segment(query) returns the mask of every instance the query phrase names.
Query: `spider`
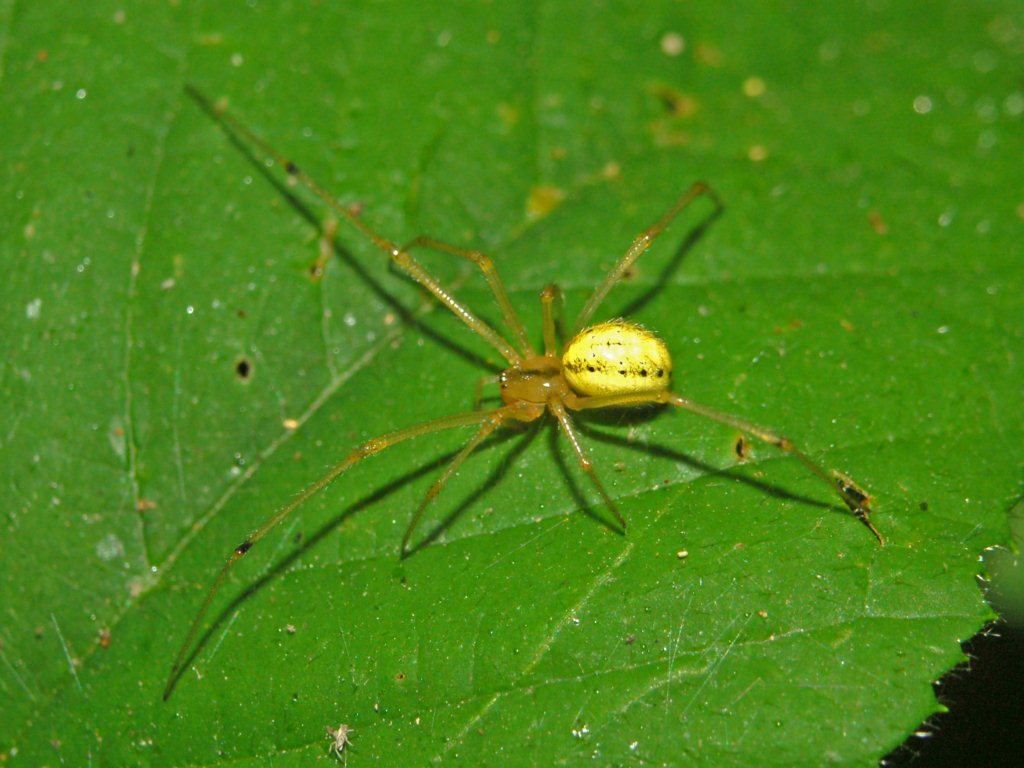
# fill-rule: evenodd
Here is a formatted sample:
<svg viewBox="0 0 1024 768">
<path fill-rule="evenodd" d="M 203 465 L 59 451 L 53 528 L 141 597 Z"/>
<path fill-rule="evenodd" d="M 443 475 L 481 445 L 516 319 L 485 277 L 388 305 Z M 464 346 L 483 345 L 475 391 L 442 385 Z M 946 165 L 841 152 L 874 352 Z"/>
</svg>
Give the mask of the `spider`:
<svg viewBox="0 0 1024 768">
<path fill-rule="evenodd" d="M 347 765 L 347 756 L 346 747 L 352 743 L 349 736 L 355 730 L 346 724 L 342 723 L 335 728 L 326 725 L 326 733 L 332 742 L 329 748 L 329 753 L 333 755 Z"/>
<path fill-rule="evenodd" d="M 380 234 L 291 161 L 190 85 L 186 92 L 223 128 L 258 148 L 271 162 L 284 169 L 290 184 L 300 184 L 383 251 L 396 266 L 429 292 L 508 362 L 498 378 L 502 405 L 488 410 L 481 409 L 445 416 L 378 436 L 357 447 L 251 533 L 229 555 L 202 602 L 173 665 L 163 695 L 168 699 L 187 653 L 214 598 L 232 566 L 293 511 L 357 463 L 399 443 L 444 430 L 475 426 L 475 432 L 430 487 L 415 511 L 401 541 L 400 555 L 408 554 L 408 544 L 426 508 L 474 450 L 500 426 L 513 422 L 530 423 L 549 413 L 564 432 L 580 466 L 624 532 L 627 524 L 596 474 L 569 412 L 651 405 L 671 405 L 727 425 L 790 454 L 831 489 L 883 545 L 883 537 L 870 521 L 870 496 L 849 477 L 832 469 L 830 474 L 796 447 L 792 440 L 770 429 L 688 399 L 670 390 L 672 363 L 666 344 L 650 330 L 622 318 L 590 324 L 602 301 L 671 222 L 699 196 L 710 199 L 717 215 L 723 208 L 717 193 L 703 181 L 694 182 L 653 225 L 638 235 L 589 297 L 576 318 L 567 342 L 560 344 L 558 331 L 563 328 L 560 289 L 548 284 L 540 293 L 543 351 L 533 346 L 490 257 L 480 251 L 455 246 L 421 235 L 402 247 Z M 512 344 L 448 291 L 409 252 L 415 248 L 428 248 L 467 260 L 480 270 L 500 311 Z"/>
</svg>

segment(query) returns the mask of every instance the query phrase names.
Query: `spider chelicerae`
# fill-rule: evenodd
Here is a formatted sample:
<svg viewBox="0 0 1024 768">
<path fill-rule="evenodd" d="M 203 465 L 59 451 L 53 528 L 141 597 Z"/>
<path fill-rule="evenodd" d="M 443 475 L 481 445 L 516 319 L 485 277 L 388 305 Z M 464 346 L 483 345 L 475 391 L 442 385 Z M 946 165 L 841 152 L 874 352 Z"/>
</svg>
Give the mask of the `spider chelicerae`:
<svg viewBox="0 0 1024 768">
<path fill-rule="evenodd" d="M 701 180 L 691 185 L 652 226 L 641 233 L 598 285 L 577 316 L 567 342 L 558 338 L 562 323 L 560 289 L 548 284 L 540 293 L 543 347 L 539 352 L 531 342 L 490 257 L 480 251 L 451 245 L 423 235 L 401 246 L 384 237 L 362 220 L 356 211 L 342 204 L 306 173 L 194 87 L 187 86 L 188 94 L 220 125 L 249 142 L 286 173 L 290 182 L 303 185 L 332 211 L 364 235 L 401 270 L 430 293 L 504 358 L 508 365 L 498 377 L 502 405 L 441 417 L 373 438 L 354 449 L 323 476 L 272 515 L 233 550 L 206 595 L 175 660 L 164 691 L 164 700 L 169 697 L 187 654 L 218 591 L 232 566 L 297 508 L 355 464 L 398 443 L 448 429 L 475 427 L 476 431 L 429 488 L 406 529 L 400 548 L 402 556 L 425 510 L 467 458 L 487 437 L 504 424 L 535 422 L 547 413 L 559 423 L 579 463 L 624 532 L 627 524 L 597 476 L 569 412 L 651 405 L 673 405 L 729 426 L 789 453 L 835 493 L 883 545 L 883 537 L 870 521 L 870 496 L 845 474 L 826 471 L 797 448 L 791 440 L 770 429 L 688 399 L 670 390 L 672 360 L 666 345 L 656 334 L 624 318 L 590 324 L 609 291 L 620 282 L 654 240 L 695 198 L 706 197 L 714 204 L 716 216 L 723 206 L 715 191 Z M 479 268 L 501 313 L 511 342 L 455 297 L 409 253 L 416 248 L 427 248 L 467 260 Z"/>
</svg>

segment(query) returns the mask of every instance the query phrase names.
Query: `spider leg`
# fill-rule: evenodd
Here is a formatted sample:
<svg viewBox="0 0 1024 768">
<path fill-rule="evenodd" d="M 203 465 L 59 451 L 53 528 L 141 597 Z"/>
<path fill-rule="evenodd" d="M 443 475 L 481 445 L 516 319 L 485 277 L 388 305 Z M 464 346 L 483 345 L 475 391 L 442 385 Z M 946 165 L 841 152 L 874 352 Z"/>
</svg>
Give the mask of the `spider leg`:
<svg viewBox="0 0 1024 768">
<path fill-rule="evenodd" d="M 611 407 L 625 407 L 646 404 L 665 404 L 675 406 L 738 429 L 793 456 L 811 473 L 822 480 L 833 492 L 837 493 L 847 507 L 871 532 L 884 547 L 885 540 L 870 519 L 870 497 L 848 477 L 834 470 L 829 473 L 798 449 L 792 440 L 772 430 L 702 404 L 668 391 L 637 394 L 573 398 L 569 403 L 570 407 L 577 410 L 584 410 Z"/>
<path fill-rule="evenodd" d="M 560 348 L 558 341 L 562 336 L 564 330 L 562 292 L 556 284 L 548 284 L 543 290 L 540 297 L 542 312 L 542 322 L 545 356 L 558 358 L 560 354 Z"/>
<path fill-rule="evenodd" d="M 473 407 L 473 411 L 480 411 L 483 399 L 483 390 L 486 385 L 499 383 L 500 379 L 500 375 L 489 375 L 478 378 L 474 386 Z"/>
<path fill-rule="evenodd" d="M 596 474 L 592 464 L 584 449 L 570 417 L 561 401 L 553 400 L 547 403 L 551 413 L 556 417 L 565 433 L 578 459 L 581 468 L 589 477 L 603 498 L 624 532 L 626 528 L 626 522 Z"/>
<path fill-rule="evenodd" d="M 691 186 L 662 216 L 659 220 L 635 238 L 631 246 L 599 284 L 585 304 L 576 320 L 574 327 L 574 334 L 579 332 L 588 324 L 597 308 L 611 290 L 635 262 L 650 246 L 653 239 L 662 233 L 682 210 L 688 206 L 697 196 L 706 195 L 712 200 L 716 208 L 712 216 L 717 216 L 723 207 L 720 199 L 715 191 L 703 181 L 698 181 Z"/>
<path fill-rule="evenodd" d="M 475 249 L 468 249 L 446 243 L 431 237 L 421 235 L 402 246 L 401 250 L 407 252 L 416 247 L 423 247 L 461 257 L 470 261 L 477 265 L 483 274 L 502 313 L 506 326 L 512 333 L 514 340 L 527 355 L 531 357 L 535 354 L 524 327 L 509 298 L 507 292 L 490 256 L 483 252 Z"/>
<path fill-rule="evenodd" d="M 368 225 L 352 210 L 338 201 L 311 177 L 227 112 L 213 103 L 191 85 L 186 85 L 186 91 L 208 114 L 222 126 L 228 126 L 230 132 L 242 137 L 275 163 L 283 168 L 290 179 L 301 184 L 328 206 L 330 210 L 339 215 L 362 233 L 379 249 L 385 252 L 394 264 L 416 282 L 432 294 L 475 333 L 494 348 L 513 366 L 523 363 L 523 356 L 517 351 L 491 327 L 451 294 L 418 262 L 402 249 Z"/>
<path fill-rule="evenodd" d="M 434 432 L 493 421 L 493 412 L 472 411 L 443 417 L 392 432 L 365 442 L 332 467 L 324 476 L 309 486 L 261 525 L 231 552 L 208 592 L 196 615 L 172 667 L 163 694 L 164 701 L 169 698 L 187 654 L 215 597 L 233 566 L 257 543 L 302 504 L 330 484 L 339 476 L 358 462 L 399 443 Z"/>
<path fill-rule="evenodd" d="M 502 406 L 483 415 L 483 422 L 477 432 L 452 459 L 444 471 L 428 490 L 415 512 L 403 537 L 400 548 L 400 557 L 404 558 L 409 554 L 408 544 L 428 505 L 437 497 L 449 480 L 458 470 L 471 453 L 498 427 L 507 420 L 517 418 L 516 406 Z"/>
</svg>

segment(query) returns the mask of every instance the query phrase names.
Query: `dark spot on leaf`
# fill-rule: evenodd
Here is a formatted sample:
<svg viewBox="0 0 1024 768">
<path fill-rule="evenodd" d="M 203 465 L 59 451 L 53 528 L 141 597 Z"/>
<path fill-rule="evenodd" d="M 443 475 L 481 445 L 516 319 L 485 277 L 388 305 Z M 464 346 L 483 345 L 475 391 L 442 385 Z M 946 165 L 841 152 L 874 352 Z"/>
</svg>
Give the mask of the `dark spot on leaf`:
<svg viewBox="0 0 1024 768">
<path fill-rule="evenodd" d="M 744 435 L 740 434 L 737 438 L 734 445 L 734 451 L 737 457 L 740 461 L 744 461 L 749 457 L 750 451 L 750 446 Z"/>
<path fill-rule="evenodd" d="M 237 361 L 235 368 L 236 375 L 242 380 L 248 380 L 252 374 L 252 366 L 247 358 L 242 358 Z"/>
</svg>

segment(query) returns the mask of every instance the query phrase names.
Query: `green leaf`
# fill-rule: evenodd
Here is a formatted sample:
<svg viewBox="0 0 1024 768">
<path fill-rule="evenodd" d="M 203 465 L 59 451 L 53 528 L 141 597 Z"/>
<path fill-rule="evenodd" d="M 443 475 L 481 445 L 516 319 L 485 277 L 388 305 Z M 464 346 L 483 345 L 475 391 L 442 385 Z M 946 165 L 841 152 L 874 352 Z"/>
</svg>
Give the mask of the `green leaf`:
<svg viewBox="0 0 1024 768">
<path fill-rule="evenodd" d="M 332 761 L 325 727 L 352 726 L 346 760 L 357 764 L 873 764 L 937 708 L 930 682 L 964 658 L 958 645 L 994 617 L 976 585 L 981 551 L 1008 542 L 1006 513 L 1022 493 L 1022 177 L 1024 98 L 1018 80 L 1024 22 L 1015 4 L 789 6 L 525 3 L 167 4 L 39 4 L 0 3 L 3 297 L 0 446 L 5 532 L 0 542 L 0 758 L 11 764 L 290 765 Z M 788 433 L 814 460 L 847 473 L 872 493 L 884 548 L 799 463 L 760 443 L 738 466 L 735 431 L 681 412 L 598 413 L 578 420 L 593 463 L 630 525 L 622 536 L 551 423 L 502 431 L 475 453 L 427 512 L 411 557 L 399 560 L 397 547 L 415 506 L 472 431 L 454 430 L 409 442 L 359 464 L 275 529 L 232 571 L 168 703 L 160 698 L 176 650 L 225 556 L 255 527 L 365 439 L 472 407 L 475 382 L 501 369 L 501 358 L 394 269 L 364 237 L 342 225 L 322 280 L 314 279 L 324 208 L 230 139 L 183 91 L 189 81 L 218 100 L 398 243 L 422 233 L 490 252 L 533 338 L 540 339 L 539 289 L 558 281 L 570 319 L 627 245 L 697 178 L 709 180 L 726 204 L 713 223 L 705 200 L 688 208 L 604 303 L 601 318 L 625 314 L 660 332 L 675 355 L 675 387 L 690 398 Z M 481 277 L 466 261 L 424 251 L 424 264 L 492 324 L 501 319 Z"/>
</svg>

